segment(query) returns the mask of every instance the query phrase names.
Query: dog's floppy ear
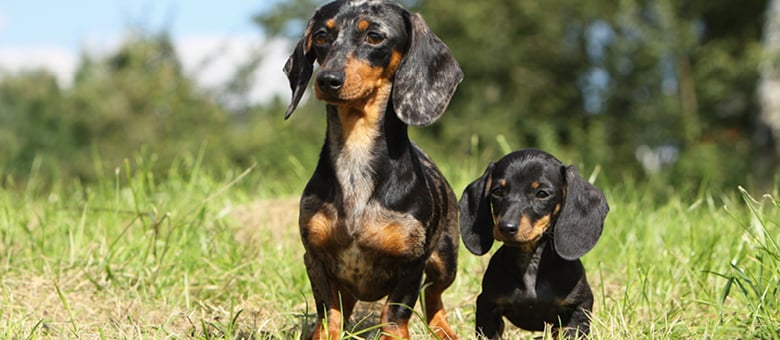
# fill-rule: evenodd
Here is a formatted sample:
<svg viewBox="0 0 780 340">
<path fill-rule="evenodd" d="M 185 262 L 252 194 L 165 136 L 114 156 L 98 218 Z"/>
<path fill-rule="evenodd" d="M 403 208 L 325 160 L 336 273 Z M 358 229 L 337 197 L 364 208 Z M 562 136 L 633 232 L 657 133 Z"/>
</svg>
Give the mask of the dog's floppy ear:
<svg viewBox="0 0 780 340">
<path fill-rule="evenodd" d="M 459 205 L 460 215 L 459 220 L 461 235 L 464 244 L 469 251 L 476 255 L 483 255 L 489 251 L 493 243 L 492 229 L 494 225 L 488 192 L 492 178 L 492 173 L 495 163 L 491 163 L 484 172 L 482 176 L 468 185 L 459 201 Z"/>
<path fill-rule="evenodd" d="M 449 48 L 430 30 L 420 15 L 407 12 L 410 38 L 410 46 L 395 75 L 392 98 L 393 104 L 397 117 L 407 124 L 417 126 L 425 126 L 431 124 L 443 114 L 457 86 L 463 78 L 463 73 Z"/>
<path fill-rule="evenodd" d="M 562 167 L 566 182 L 565 201 L 554 228 L 554 246 L 558 255 L 567 260 L 576 260 L 593 248 L 601 235 L 604 221 L 609 209 L 606 199 L 602 192 L 581 177 L 574 166 Z"/>
<path fill-rule="evenodd" d="M 311 21 L 309 21 L 303 37 L 296 45 L 295 49 L 286 62 L 283 70 L 289 81 L 292 92 L 292 99 L 286 111 L 284 118 L 288 119 L 296 108 L 307 87 L 313 71 L 313 64 L 315 60 L 315 55 L 311 48 Z"/>
</svg>

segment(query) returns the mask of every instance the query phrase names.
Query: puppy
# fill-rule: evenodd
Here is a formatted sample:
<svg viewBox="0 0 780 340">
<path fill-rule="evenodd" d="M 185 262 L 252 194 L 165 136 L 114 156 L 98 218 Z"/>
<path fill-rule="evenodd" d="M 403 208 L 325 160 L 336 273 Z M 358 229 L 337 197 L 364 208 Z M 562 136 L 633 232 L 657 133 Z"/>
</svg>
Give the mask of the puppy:
<svg viewBox="0 0 780 340">
<path fill-rule="evenodd" d="M 461 235 L 465 246 L 473 254 L 482 255 L 489 251 L 494 239 L 504 243 L 491 259 L 483 278 L 482 292 L 477 298 L 476 321 L 476 333 L 491 339 L 500 339 L 504 328 L 503 316 L 520 328 L 535 331 L 544 330 L 545 324 L 551 324 L 556 335 L 562 328 L 567 338 L 588 336 L 590 322 L 589 317 L 593 304 L 593 298 L 580 257 L 593 248 L 601 234 L 604 220 L 609 210 L 605 197 L 599 190 L 581 177 L 573 166 L 566 166 L 550 154 L 539 150 L 527 149 L 511 153 L 487 167 L 482 176 L 467 186 L 459 202 Z"/>
</svg>

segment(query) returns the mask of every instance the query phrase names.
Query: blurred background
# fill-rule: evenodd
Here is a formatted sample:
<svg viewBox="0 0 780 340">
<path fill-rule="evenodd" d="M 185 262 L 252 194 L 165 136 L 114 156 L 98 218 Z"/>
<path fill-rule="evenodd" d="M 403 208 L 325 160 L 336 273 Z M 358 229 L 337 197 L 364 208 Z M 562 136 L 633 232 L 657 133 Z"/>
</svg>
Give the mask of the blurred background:
<svg viewBox="0 0 780 340">
<path fill-rule="evenodd" d="M 400 2 L 412 11 L 420 12 L 433 30 L 452 50 L 466 74 L 445 115 L 432 126 L 411 131 L 412 137 L 460 184 L 509 149 L 536 147 L 550 151 L 564 162 L 576 164 L 588 175 L 597 171 L 605 183 L 642 182 L 662 192 L 670 189 L 688 192 L 734 190 L 738 184 L 761 191 L 774 189 L 780 137 L 780 0 L 657 0 L 541 1 L 519 0 L 408 0 Z M 196 162 L 219 174 L 255 166 L 250 183 L 267 196 L 297 194 L 313 169 L 324 135 L 324 105 L 308 98 L 288 122 L 281 118 L 291 95 L 281 68 L 314 9 L 327 1 L 303 0 L 262 0 L 221 3 L 201 1 L 0 1 L 0 183 L 7 188 L 20 187 L 32 177 L 42 182 L 73 181 L 87 184 L 113 175 L 116 169 L 144 165 L 164 179 L 169 168 Z"/>
</svg>

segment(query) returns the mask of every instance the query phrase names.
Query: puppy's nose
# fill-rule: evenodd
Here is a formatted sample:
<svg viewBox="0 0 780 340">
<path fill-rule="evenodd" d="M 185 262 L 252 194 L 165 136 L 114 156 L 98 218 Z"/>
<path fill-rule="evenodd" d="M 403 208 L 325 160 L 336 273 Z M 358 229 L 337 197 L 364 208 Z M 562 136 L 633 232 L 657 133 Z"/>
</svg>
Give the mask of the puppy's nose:
<svg viewBox="0 0 780 340">
<path fill-rule="evenodd" d="M 339 90 L 344 85 L 344 81 L 345 75 L 343 71 L 320 71 L 317 77 L 317 84 L 320 90 L 328 92 L 334 92 Z"/>
<path fill-rule="evenodd" d="M 510 222 L 506 222 L 504 223 L 500 223 L 499 226 L 499 230 L 503 233 L 507 235 L 513 235 L 517 233 L 518 229 L 518 224 L 516 223 Z"/>
</svg>

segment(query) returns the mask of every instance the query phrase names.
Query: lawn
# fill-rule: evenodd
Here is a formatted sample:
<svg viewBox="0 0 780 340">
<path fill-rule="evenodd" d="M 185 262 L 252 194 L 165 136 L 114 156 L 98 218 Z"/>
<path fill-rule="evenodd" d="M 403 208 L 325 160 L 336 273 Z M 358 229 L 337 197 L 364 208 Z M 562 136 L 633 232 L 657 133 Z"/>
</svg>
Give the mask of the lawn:
<svg viewBox="0 0 780 340">
<path fill-rule="evenodd" d="M 211 172 L 200 168 L 198 159 L 183 160 L 169 170 L 164 179 L 155 178 L 139 158 L 87 187 L 65 179 L 48 188 L 34 178 L 17 189 L 0 189 L 0 338 L 227 338 L 292 339 L 307 331 L 314 322 L 314 307 L 302 260 L 303 250 L 297 231 L 297 195 L 303 179 L 280 184 L 251 168 L 233 171 Z M 591 339 L 727 339 L 780 339 L 780 293 L 779 202 L 767 194 L 734 188 L 712 188 L 695 193 L 668 187 L 660 195 L 645 184 L 596 178 L 596 185 L 603 189 L 611 207 L 602 237 L 595 249 L 583 258 L 596 299 Z M 474 303 L 489 256 L 477 257 L 461 249 L 457 280 L 444 296 L 450 320 L 464 339 L 473 338 Z M 372 338 L 379 305 L 361 302 L 347 330 L 349 338 Z M 443 167 L 458 194 L 480 172 Z M 419 310 L 411 324 L 416 338 L 425 338 L 426 332 Z M 531 338 L 549 335 L 509 329 L 508 338 Z"/>
</svg>

